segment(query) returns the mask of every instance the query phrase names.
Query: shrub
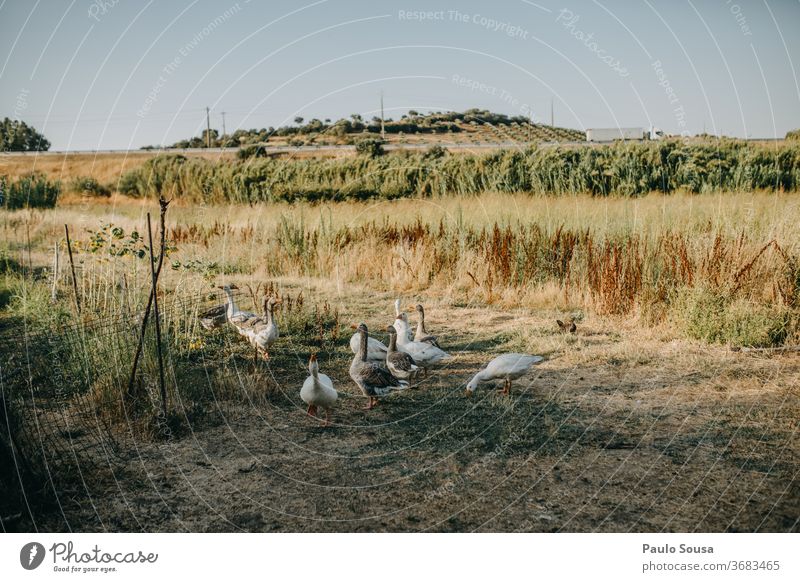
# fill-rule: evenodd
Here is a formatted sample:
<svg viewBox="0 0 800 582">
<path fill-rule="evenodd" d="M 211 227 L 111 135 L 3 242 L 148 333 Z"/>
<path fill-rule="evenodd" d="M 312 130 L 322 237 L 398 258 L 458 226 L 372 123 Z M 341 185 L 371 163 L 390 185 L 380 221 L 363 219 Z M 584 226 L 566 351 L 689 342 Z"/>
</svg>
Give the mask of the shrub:
<svg viewBox="0 0 800 582">
<path fill-rule="evenodd" d="M 51 208 L 55 206 L 60 192 L 60 182 L 49 182 L 43 173 L 32 173 L 19 177 L 14 183 L 6 177 L 0 177 L 0 207 L 9 210 L 24 208 Z"/>
<path fill-rule="evenodd" d="M 385 152 L 383 146 L 385 142 L 383 140 L 374 138 L 366 138 L 356 142 L 356 151 L 358 155 L 364 156 L 370 158 L 376 158 L 382 156 Z"/>
<path fill-rule="evenodd" d="M 783 306 L 759 304 L 751 300 L 741 298 L 730 301 L 724 294 L 706 289 L 688 289 L 683 292 L 678 308 L 685 332 L 691 337 L 713 343 L 723 343 L 737 346 L 758 347 L 778 346 L 784 342 L 789 332 L 791 312 Z"/>
<path fill-rule="evenodd" d="M 427 149 L 427 150 L 423 155 L 423 159 L 428 160 L 437 160 L 442 158 L 447 155 L 447 149 L 442 146 L 438 145 L 434 145 Z"/>
<path fill-rule="evenodd" d="M 237 159 L 244 160 L 254 158 L 260 158 L 267 157 L 267 152 L 266 148 L 262 145 L 251 145 L 249 146 L 240 148 L 237 152 Z"/>
<path fill-rule="evenodd" d="M 796 129 L 787 132 L 785 139 L 788 140 L 800 141 L 800 129 Z"/>
<path fill-rule="evenodd" d="M 99 183 L 95 178 L 84 176 L 74 178 L 69 185 L 69 190 L 74 193 L 80 194 L 84 196 L 108 197 L 112 194 L 109 188 Z"/>
</svg>

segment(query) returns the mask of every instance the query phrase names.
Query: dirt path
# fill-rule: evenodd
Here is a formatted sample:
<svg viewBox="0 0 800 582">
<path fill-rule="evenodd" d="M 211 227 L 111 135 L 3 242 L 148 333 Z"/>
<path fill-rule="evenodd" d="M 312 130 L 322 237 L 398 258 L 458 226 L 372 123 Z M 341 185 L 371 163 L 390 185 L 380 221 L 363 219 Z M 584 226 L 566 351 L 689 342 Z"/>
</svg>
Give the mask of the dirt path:
<svg viewBox="0 0 800 582">
<path fill-rule="evenodd" d="M 431 305 L 429 328 L 442 333 L 442 341 L 456 356 L 452 364 L 415 388 L 388 398 L 370 413 L 346 373 L 350 361 L 345 348 L 320 366 L 334 379 L 343 396 L 334 427 L 325 430 L 304 416 L 299 396 L 304 354 L 272 360 L 271 370 L 284 392 L 278 391 L 266 405 L 227 410 L 226 422 L 166 445 L 147 444 L 116 477 L 98 484 L 91 503 L 70 504 L 64 517 L 50 519 L 43 529 L 101 530 L 130 531 L 797 531 L 800 512 L 797 429 L 800 416 L 800 357 L 735 354 L 725 349 L 673 340 L 643 331 L 616 329 L 608 322 L 582 322 L 577 337 L 559 335 L 550 315 Z M 525 349 L 546 355 L 546 361 L 514 387 L 510 399 L 483 385 L 471 400 L 463 396 L 464 384 L 489 353 Z M 479 330 L 464 324 L 480 316 Z"/>
</svg>

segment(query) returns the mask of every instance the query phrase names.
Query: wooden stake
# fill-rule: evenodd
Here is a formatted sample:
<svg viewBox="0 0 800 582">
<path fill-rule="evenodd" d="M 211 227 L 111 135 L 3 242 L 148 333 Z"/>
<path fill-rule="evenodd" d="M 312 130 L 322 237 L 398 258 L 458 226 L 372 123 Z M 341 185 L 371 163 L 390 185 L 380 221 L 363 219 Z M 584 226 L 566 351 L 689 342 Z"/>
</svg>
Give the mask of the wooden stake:
<svg viewBox="0 0 800 582">
<path fill-rule="evenodd" d="M 80 296 L 79 294 L 74 264 L 73 256 L 69 234 L 68 226 L 65 224 L 66 243 L 68 248 L 68 253 L 70 262 L 73 285 L 74 289 L 75 299 L 76 304 L 78 313 L 80 316 L 81 310 Z"/>
<path fill-rule="evenodd" d="M 141 356 L 146 328 L 151 308 L 154 299 L 153 288 L 151 291 L 143 318 L 137 348 L 135 354 L 127 391 L 127 395 L 130 400 L 134 397 L 134 384 L 139 360 Z M 158 265 L 155 271 L 155 277 L 158 278 L 162 267 L 165 254 L 165 216 L 169 202 L 160 197 L 160 218 L 161 240 L 161 246 Z"/>
<path fill-rule="evenodd" d="M 160 390 L 162 402 L 162 410 L 165 420 L 167 415 L 167 397 L 165 384 L 161 335 L 157 286 L 158 282 L 158 274 L 156 273 L 155 260 L 153 252 L 153 243 L 150 213 L 147 213 L 147 222 L 150 252 L 150 262 L 152 281 L 152 291 L 154 316 L 155 320 L 157 348 L 159 371 Z M 161 255 L 164 251 L 162 242 L 161 249 Z"/>
<path fill-rule="evenodd" d="M 55 303 L 57 296 L 57 285 L 59 278 L 60 265 L 59 262 L 59 246 L 57 241 L 54 245 L 53 273 L 53 278 L 51 292 L 51 302 Z"/>
</svg>

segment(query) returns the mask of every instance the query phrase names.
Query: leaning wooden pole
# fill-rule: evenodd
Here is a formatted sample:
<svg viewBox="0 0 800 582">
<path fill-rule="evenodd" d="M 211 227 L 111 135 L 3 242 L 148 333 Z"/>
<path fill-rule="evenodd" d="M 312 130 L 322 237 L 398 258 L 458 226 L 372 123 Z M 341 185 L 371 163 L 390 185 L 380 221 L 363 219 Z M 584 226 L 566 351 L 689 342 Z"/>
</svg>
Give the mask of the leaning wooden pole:
<svg viewBox="0 0 800 582">
<path fill-rule="evenodd" d="M 68 227 L 65 223 L 65 232 L 71 271 L 76 304 L 78 313 L 79 315 L 81 312 L 81 305 L 80 298 L 74 264 L 73 255 L 71 247 L 71 244 Z"/>
<path fill-rule="evenodd" d="M 166 420 L 167 412 L 167 396 L 166 392 L 163 361 L 158 296 L 158 274 L 156 273 L 155 260 L 153 250 L 153 241 L 150 212 L 147 216 L 148 237 L 150 249 L 150 262 L 152 282 L 152 287 L 153 307 L 156 331 L 157 351 L 159 370 L 159 377 L 163 416 Z M 163 249 L 164 245 L 162 240 L 161 248 L 163 253 Z"/>
<path fill-rule="evenodd" d="M 151 308 L 154 298 L 154 289 L 151 290 L 143 318 L 137 347 L 128 384 L 127 395 L 130 400 L 134 395 L 134 385 L 139 361 L 141 356 L 147 324 Z M 165 254 L 165 216 L 169 202 L 163 198 L 159 198 L 160 214 L 161 245 L 158 264 L 155 271 L 155 277 L 158 278 L 162 267 Z"/>
<path fill-rule="evenodd" d="M 52 270 L 53 279 L 52 277 L 51 298 L 51 302 L 55 304 L 57 297 L 57 290 L 59 278 L 60 270 L 59 244 L 55 241 L 54 246 L 53 271 Z"/>
</svg>

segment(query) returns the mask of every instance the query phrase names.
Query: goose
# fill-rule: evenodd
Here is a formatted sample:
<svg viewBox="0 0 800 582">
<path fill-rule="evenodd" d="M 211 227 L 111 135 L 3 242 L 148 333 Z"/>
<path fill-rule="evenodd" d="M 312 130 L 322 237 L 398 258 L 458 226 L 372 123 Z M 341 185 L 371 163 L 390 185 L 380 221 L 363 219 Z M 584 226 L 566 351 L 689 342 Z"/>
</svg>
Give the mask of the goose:
<svg viewBox="0 0 800 582">
<path fill-rule="evenodd" d="M 277 325 L 274 320 L 274 307 L 282 303 L 280 299 L 270 297 L 265 300 L 264 305 L 265 317 L 252 317 L 239 324 L 240 333 L 246 336 L 256 350 L 256 354 L 263 352 L 265 360 L 269 360 L 269 349 L 279 336 L 279 331 Z"/>
<path fill-rule="evenodd" d="M 367 356 L 368 360 L 382 362 L 385 360 L 387 352 L 387 346 L 375 338 L 369 337 L 368 340 L 368 349 Z M 356 331 L 351 338 L 349 344 L 352 352 L 357 355 L 359 353 L 360 345 L 360 332 Z"/>
<path fill-rule="evenodd" d="M 226 317 L 228 322 L 236 328 L 240 335 L 246 335 L 241 327 L 241 324 L 250 319 L 258 317 L 255 313 L 249 312 L 239 310 L 235 303 L 231 290 L 239 290 L 236 285 L 231 284 L 219 287 L 225 292 L 227 299 L 227 304 Z"/>
<path fill-rule="evenodd" d="M 496 357 L 489 362 L 486 367 L 474 375 L 468 383 L 466 387 L 466 395 L 471 396 L 476 389 L 479 383 L 502 379 L 504 382 L 503 394 L 509 395 L 512 380 L 518 379 L 529 371 L 532 366 L 543 361 L 544 357 L 532 355 L 515 353 L 507 353 Z"/>
<path fill-rule="evenodd" d="M 407 335 L 407 339 L 414 339 L 410 328 L 408 316 L 401 308 L 401 300 L 398 296 L 394 303 L 395 313 L 396 318 L 401 318 L 405 323 L 409 327 Z"/>
<path fill-rule="evenodd" d="M 386 365 L 389 371 L 397 378 L 405 380 L 408 379 L 417 372 L 419 368 L 413 358 L 408 353 L 397 350 L 397 333 L 394 327 L 390 325 L 386 328 L 389 334 L 389 344 L 386 356 Z"/>
<path fill-rule="evenodd" d="M 327 375 L 319 373 L 319 367 L 316 354 L 311 354 L 308 367 L 310 375 L 304 382 L 300 392 L 300 397 L 308 406 L 307 415 L 318 418 L 318 409 L 321 408 L 325 410 L 325 419 L 322 426 L 330 426 L 330 412 L 337 401 L 338 395 L 331 380 Z"/>
<path fill-rule="evenodd" d="M 387 395 L 393 391 L 406 389 L 409 385 L 407 381 L 395 378 L 390 372 L 376 363 L 367 360 L 368 330 L 366 324 L 362 323 L 356 327 L 360 335 L 360 344 L 359 353 L 355 355 L 350 367 L 349 373 L 352 379 L 368 399 L 367 410 L 374 408 L 377 404 L 379 398 Z"/>
<path fill-rule="evenodd" d="M 441 348 L 437 340 L 437 336 L 433 336 L 428 334 L 425 327 L 425 315 L 423 305 L 418 304 L 412 308 L 416 310 L 418 317 L 416 330 L 413 339 L 418 342 L 428 343 L 438 348 Z"/>
<path fill-rule="evenodd" d="M 417 366 L 422 367 L 427 375 L 427 369 L 432 366 L 444 360 L 452 358 L 450 354 L 431 344 L 407 339 L 409 330 L 408 325 L 402 318 L 398 317 L 393 324 L 397 334 L 397 339 L 398 349 L 407 353 L 412 356 Z"/>
<path fill-rule="evenodd" d="M 221 327 L 227 320 L 227 305 L 218 305 L 198 314 L 198 320 L 200 324 L 204 329 L 211 330 Z"/>
</svg>

